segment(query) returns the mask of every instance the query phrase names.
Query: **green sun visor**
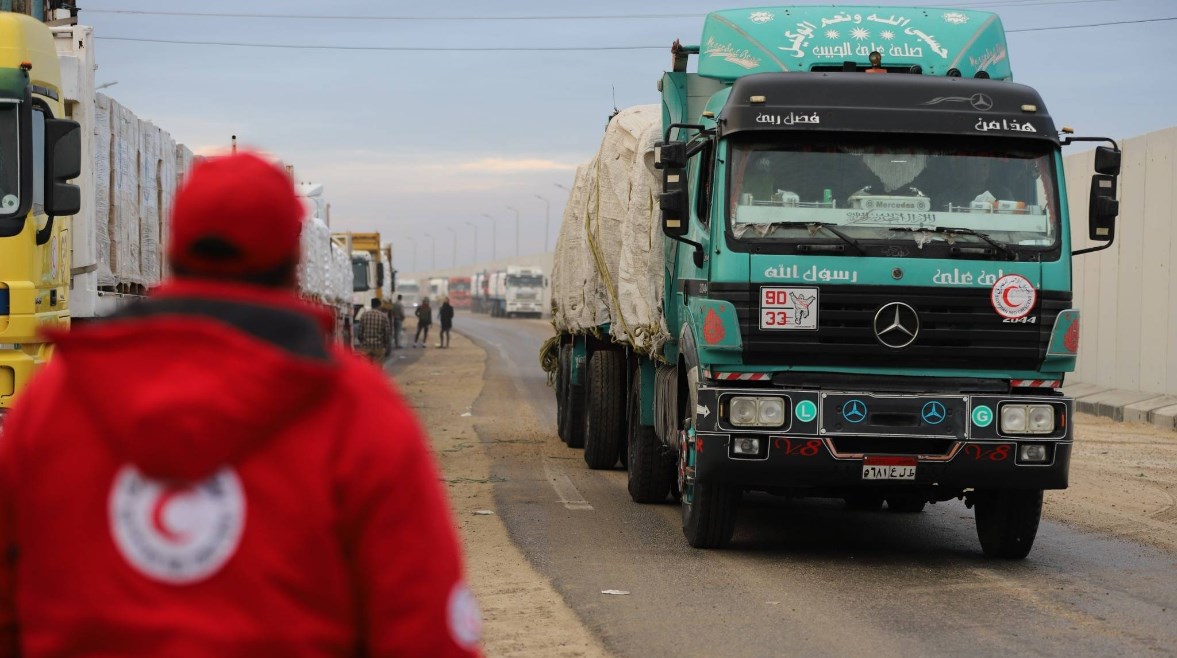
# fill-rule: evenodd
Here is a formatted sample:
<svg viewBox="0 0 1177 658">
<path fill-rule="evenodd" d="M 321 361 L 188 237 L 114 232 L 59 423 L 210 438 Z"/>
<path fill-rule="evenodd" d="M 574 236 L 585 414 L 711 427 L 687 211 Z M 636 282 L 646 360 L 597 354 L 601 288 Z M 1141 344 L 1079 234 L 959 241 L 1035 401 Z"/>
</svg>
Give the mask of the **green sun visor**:
<svg viewBox="0 0 1177 658">
<path fill-rule="evenodd" d="M 0 99 L 4 99 L 21 101 L 26 100 L 28 96 L 29 80 L 27 72 L 18 68 L 0 68 Z"/>
<path fill-rule="evenodd" d="M 771 7 L 717 11 L 706 16 L 698 63 L 698 75 L 728 81 L 754 73 L 777 72 L 841 71 L 848 68 L 847 63 L 852 61 L 858 71 L 870 67 L 870 54 L 877 51 L 881 56 L 881 67 L 891 72 L 917 70 L 920 74 L 938 76 L 987 77 L 1000 80 L 1012 80 L 1003 26 L 997 14 L 952 8 L 814 6 L 810 7 Z"/>
</svg>

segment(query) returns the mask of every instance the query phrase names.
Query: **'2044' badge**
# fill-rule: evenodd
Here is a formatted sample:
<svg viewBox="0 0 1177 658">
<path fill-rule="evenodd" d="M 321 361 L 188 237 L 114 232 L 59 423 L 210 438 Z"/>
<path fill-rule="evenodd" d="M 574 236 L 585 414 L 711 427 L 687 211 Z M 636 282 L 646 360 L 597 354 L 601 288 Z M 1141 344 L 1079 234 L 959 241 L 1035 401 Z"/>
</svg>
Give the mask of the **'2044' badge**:
<svg viewBox="0 0 1177 658">
<path fill-rule="evenodd" d="M 1002 317 L 1008 320 L 1016 320 L 1026 317 L 1031 311 L 1036 303 L 1037 293 L 1031 282 L 1023 276 L 1016 274 L 1008 274 L 997 280 L 991 290 L 991 302 L 996 312 Z"/>
</svg>

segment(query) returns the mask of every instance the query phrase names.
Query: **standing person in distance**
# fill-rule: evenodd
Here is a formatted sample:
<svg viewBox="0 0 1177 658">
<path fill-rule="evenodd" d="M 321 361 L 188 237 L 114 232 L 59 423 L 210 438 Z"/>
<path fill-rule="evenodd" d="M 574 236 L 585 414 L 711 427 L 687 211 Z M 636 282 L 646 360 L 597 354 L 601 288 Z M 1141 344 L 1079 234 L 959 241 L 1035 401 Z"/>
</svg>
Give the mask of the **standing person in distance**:
<svg viewBox="0 0 1177 658">
<path fill-rule="evenodd" d="M 444 348 L 450 346 L 450 335 L 454 314 L 454 310 L 449 300 L 448 296 L 443 298 L 439 311 L 440 330 L 439 331 L 439 347 Z"/>
<path fill-rule="evenodd" d="M 428 297 L 424 297 L 415 312 L 418 321 L 414 341 L 414 348 L 419 346 L 423 348 L 427 347 L 428 334 L 432 321 L 432 311 L 430 306 Z"/>
<path fill-rule="evenodd" d="M 299 298 L 296 283 L 304 211 L 284 170 L 253 154 L 237 154 L 198 162 L 175 197 L 167 252 L 174 274 L 145 301 L 65 333 L 55 333 L 55 355 L 31 382 L 5 422 L 0 441 L 0 656 L 179 656 L 184 658 L 398 656 L 476 657 L 480 623 L 477 605 L 464 581 L 461 555 L 437 469 L 419 424 L 383 373 L 329 339 L 332 316 Z"/>
<path fill-rule="evenodd" d="M 370 307 L 359 319 L 359 332 L 361 349 L 375 364 L 382 364 L 392 337 L 391 323 L 388 317 L 381 309 L 380 299 L 372 298 Z"/>
<path fill-rule="evenodd" d="M 403 295 L 398 294 L 392 308 L 392 324 L 394 348 L 399 349 L 401 348 L 400 338 L 402 333 L 405 316 L 403 301 Z"/>
</svg>

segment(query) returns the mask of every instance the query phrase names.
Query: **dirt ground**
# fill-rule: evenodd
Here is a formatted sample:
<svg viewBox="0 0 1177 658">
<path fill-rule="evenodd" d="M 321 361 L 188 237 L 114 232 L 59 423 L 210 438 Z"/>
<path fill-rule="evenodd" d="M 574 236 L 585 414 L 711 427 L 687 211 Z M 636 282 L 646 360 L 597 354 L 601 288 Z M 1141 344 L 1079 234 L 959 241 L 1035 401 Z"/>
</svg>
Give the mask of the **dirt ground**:
<svg viewBox="0 0 1177 658">
<path fill-rule="evenodd" d="M 583 625 L 543 575 L 537 572 L 511 541 L 504 525 L 496 513 L 489 457 L 479 436 L 500 437 L 545 436 L 527 405 L 500 395 L 490 408 L 481 406 L 476 416 L 472 409 L 485 387 L 503 386 L 502 382 L 485 382 L 485 353 L 465 337 L 455 332 L 449 349 L 427 348 L 415 363 L 401 367 L 394 358 L 390 369 L 396 384 L 415 409 L 431 438 L 465 548 L 470 582 L 483 610 L 485 655 L 526 658 L 571 657 L 602 657 L 610 655 Z M 536 446 L 519 445 L 520 450 L 532 449 Z M 497 443 L 522 440 L 508 438 Z"/>
<path fill-rule="evenodd" d="M 414 363 L 400 367 L 394 359 L 390 371 L 430 434 L 465 546 L 471 581 L 483 609 L 485 624 L 485 651 L 488 656 L 546 657 L 551 656 L 606 656 L 610 655 L 577 618 L 546 579 L 534 569 L 510 539 L 495 510 L 487 445 L 478 437 L 548 437 L 554 428 L 541 428 L 526 406 L 504 393 L 511 383 L 485 380 L 485 353 L 462 335 L 455 333 L 449 350 L 430 348 Z M 1071 466 L 1071 486 L 1068 490 L 1046 492 L 1046 517 L 1079 528 L 1125 538 L 1177 553 L 1177 433 L 1144 424 L 1120 423 L 1086 414 L 1076 417 L 1076 447 Z M 479 404 L 477 416 L 472 409 L 484 390 L 488 393 Z M 541 447 L 519 445 L 517 450 L 537 450 Z M 537 443 L 533 438 L 504 440 Z"/>
</svg>

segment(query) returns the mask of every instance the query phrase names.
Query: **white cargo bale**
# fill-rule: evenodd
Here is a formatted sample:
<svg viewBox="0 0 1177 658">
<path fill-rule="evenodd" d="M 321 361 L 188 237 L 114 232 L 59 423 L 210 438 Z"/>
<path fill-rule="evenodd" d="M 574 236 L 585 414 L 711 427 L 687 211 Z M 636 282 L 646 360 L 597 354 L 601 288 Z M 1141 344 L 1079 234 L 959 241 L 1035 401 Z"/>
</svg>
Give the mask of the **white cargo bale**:
<svg viewBox="0 0 1177 658">
<path fill-rule="evenodd" d="M 605 287 L 588 239 L 588 228 L 593 222 L 595 198 L 594 188 L 597 174 L 597 157 L 579 168 L 569 198 L 558 239 L 553 268 L 553 299 L 555 303 L 553 320 L 557 329 L 578 332 L 591 329 L 609 321 Z"/>
<path fill-rule="evenodd" d="M 658 197 L 660 188 L 658 171 L 654 167 L 654 149 L 662 137 L 661 116 L 647 126 L 639 134 L 630 175 L 628 212 L 622 231 L 622 248 L 619 266 L 618 297 L 621 315 L 626 320 L 613 330 L 621 341 L 629 343 L 640 353 L 658 354 L 669 336 L 662 309 L 664 277 L 663 237 Z"/>
<path fill-rule="evenodd" d="M 331 269 L 332 275 L 332 300 L 337 303 L 350 305 L 353 289 L 353 277 L 350 254 L 337 244 L 331 243 L 332 255 L 332 265 Z"/>
<path fill-rule="evenodd" d="M 139 185 L 140 233 L 140 272 L 143 283 L 150 284 L 158 282 L 160 275 L 160 206 L 162 202 L 160 195 L 160 129 L 150 122 L 140 121 Z"/>
<path fill-rule="evenodd" d="M 95 206 L 93 226 L 96 249 L 97 271 L 97 281 L 99 286 L 112 286 L 116 283 L 112 265 L 112 240 L 111 229 L 114 219 L 112 177 L 112 163 L 113 155 L 111 106 L 113 101 L 104 95 L 98 94 L 95 101 L 94 140 L 95 164 Z"/>
<path fill-rule="evenodd" d="M 175 156 L 177 145 L 171 135 L 161 129 L 159 155 L 160 215 L 159 242 L 161 247 L 160 256 L 160 279 L 170 274 L 166 264 L 165 255 L 170 236 L 171 215 L 177 186 L 177 161 Z"/>
<path fill-rule="evenodd" d="M 111 111 L 114 128 L 112 138 L 114 146 L 113 179 L 115 227 L 111 233 L 112 247 L 112 266 L 117 284 L 142 283 L 140 264 L 139 156 L 141 147 L 139 121 L 132 111 L 111 100 Z"/>
</svg>

